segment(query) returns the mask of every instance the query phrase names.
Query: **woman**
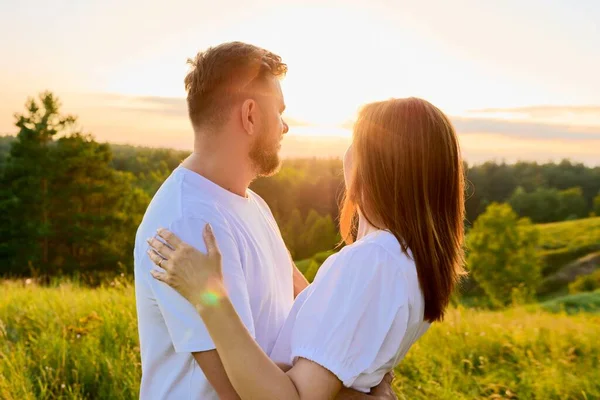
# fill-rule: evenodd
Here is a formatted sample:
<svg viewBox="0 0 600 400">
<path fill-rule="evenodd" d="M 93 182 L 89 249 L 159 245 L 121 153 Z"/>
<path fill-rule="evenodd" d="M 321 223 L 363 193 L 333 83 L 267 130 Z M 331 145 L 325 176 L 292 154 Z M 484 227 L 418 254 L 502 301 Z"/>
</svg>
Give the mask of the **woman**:
<svg viewBox="0 0 600 400">
<path fill-rule="evenodd" d="M 169 284 L 196 306 L 213 340 L 230 380 L 240 397 L 251 399 L 332 399 L 344 386 L 367 392 L 403 359 L 411 345 L 426 331 L 432 322 L 442 320 L 452 292 L 463 270 L 463 247 L 464 186 L 463 169 L 457 136 L 447 117 L 433 105 L 421 99 L 409 98 L 370 103 L 362 109 L 354 128 L 353 142 L 344 158 L 344 172 L 347 190 L 340 217 L 341 234 L 348 245 L 324 263 L 312 284 L 298 296 L 269 358 L 253 340 L 237 315 L 223 286 L 220 254 L 209 225 L 204 231 L 207 255 L 183 243 L 171 232 L 160 230 L 159 234 L 170 248 L 153 239 L 149 256 L 165 270 L 151 272 L 154 278 Z"/>
</svg>

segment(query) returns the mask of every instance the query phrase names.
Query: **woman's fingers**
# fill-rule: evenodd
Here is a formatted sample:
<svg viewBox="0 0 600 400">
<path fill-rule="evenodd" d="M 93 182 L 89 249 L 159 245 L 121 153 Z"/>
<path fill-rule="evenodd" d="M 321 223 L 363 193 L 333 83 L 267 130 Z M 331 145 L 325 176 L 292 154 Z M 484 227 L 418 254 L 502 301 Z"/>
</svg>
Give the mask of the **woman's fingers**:
<svg viewBox="0 0 600 400">
<path fill-rule="evenodd" d="M 151 247 L 153 249 L 157 252 L 162 255 L 166 258 L 172 258 L 173 253 L 174 251 L 170 247 L 154 237 L 152 238 L 147 239 L 147 242 Z"/>
<path fill-rule="evenodd" d="M 182 242 L 175 234 L 168 230 L 163 228 L 159 228 L 157 231 L 157 235 L 164 239 L 165 241 L 171 248 L 176 249 L 182 244 Z"/>
<path fill-rule="evenodd" d="M 215 238 L 210 224 L 206 224 L 203 232 L 203 236 L 207 250 L 208 257 L 220 257 L 221 255 Z"/>
<path fill-rule="evenodd" d="M 168 264 L 168 260 L 165 259 L 158 254 L 155 250 L 151 249 L 150 248 L 147 252 L 147 253 L 152 261 L 154 262 L 154 264 L 166 270 L 167 270 L 169 266 Z"/>
<path fill-rule="evenodd" d="M 151 270 L 150 272 L 154 279 L 161 281 L 168 284 L 167 280 L 168 276 L 167 273 L 161 271 L 155 270 Z"/>
</svg>

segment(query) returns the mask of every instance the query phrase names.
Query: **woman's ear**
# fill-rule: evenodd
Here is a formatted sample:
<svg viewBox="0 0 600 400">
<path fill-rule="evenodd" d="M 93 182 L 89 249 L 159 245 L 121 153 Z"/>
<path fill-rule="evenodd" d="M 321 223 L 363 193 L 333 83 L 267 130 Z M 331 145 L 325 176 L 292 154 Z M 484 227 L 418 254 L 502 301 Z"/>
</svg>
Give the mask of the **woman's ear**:
<svg viewBox="0 0 600 400">
<path fill-rule="evenodd" d="M 258 106 L 255 100 L 251 99 L 248 99 L 243 102 L 242 107 L 242 125 L 247 134 L 252 135 L 256 132 L 257 127 L 256 127 L 258 115 Z"/>
</svg>

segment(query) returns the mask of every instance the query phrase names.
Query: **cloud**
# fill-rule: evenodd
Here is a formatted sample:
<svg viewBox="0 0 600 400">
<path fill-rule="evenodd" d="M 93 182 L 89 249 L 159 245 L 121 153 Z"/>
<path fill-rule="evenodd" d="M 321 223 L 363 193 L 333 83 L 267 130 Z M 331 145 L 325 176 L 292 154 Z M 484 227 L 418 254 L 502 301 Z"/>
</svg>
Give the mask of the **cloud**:
<svg viewBox="0 0 600 400">
<path fill-rule="evenodd" d="M 562 124 L 553 124 L 529 122 L 511 121 L 498 119 L 484 118 L 452 117 L 450 118 L 459 134 L 484 133 L 500 134 L 517 138 L 546 139 L 577 140 L 595 140 L 600 139 L 600 126 L 574 126 Z"/>
<path fill-rule="evenodd" d="M 519 107 L 509 108 L 488 108 L 472 110 L 470 111 L 471 113 L 492 114 L 506 113 L 517 114 L 522 114 L 534 118 L 553 117 L 567 115 L 593 114 L 600 116 L 600 105 L 585 105 L 577 106 L 555 105 L 540 105 L 536 106 Z"/>
<path fill-rule="evenodd" d="M 497 134 L 522 139 L 526 138 L 530 139 L 549 140 L 553 139 L 566 140 L 595 140 L 600 139 L 600 126 L 576 126 L 564 124 L 556 124 L 536 122 L 510 121 L 512 120 L 492 118 L 482 118 L 449 116 L 458 134 L 471 134 L 478 133 Z M 354 121 L 348 121 L 342 126 L 348 129 L 352 129 Z"/>
<path fill-rule="evenodd" d="M 152 96 L 127 96 L 116 94 L 99 94 L 97 98 L 109 102 L 104 106 L 121 111 L 125 111 L 139 113 L 151 113 L 156 116 L 181 117 L 187 118 L 187 103 L 185 98 Z M 311 126 L 311 123 L 285 115 L 285 122 L 290 126 Z"/>
<path fill-rule="evenodd" d="M 169 97 L 149 96 L 138 97 L 108 94 L 109 95 L 100 95 L 99 98 L 108 101 L 102 106 L 109 108 L 132 113 L 151 113 L 156 116 L 181 117 L 187 117 L 187 107 L 186 100 L 182 98 Z"/>
<path fill-rule="evenodd" d="M 497 113 L 513 113 L 517 112 L 528 113 L 578 113 L 600 113 L 600 106 L 534 106 L 515 108 L 490 108 L 471 111 L 479 116 L 449 116 L 459 135 L 484 134 L 500 135 L 517 139 L 578 141 L 600 140 L 600 126 L 586 125 L 571 125 L 559 122 L 552 123 L 545 121 L 528 121 L 493 117 Z M 146 115 L 157 121 L 162 117 L 171 117 L 164 120 L 173 122 L 173 118 L 180 119 L 187 124 L 187 107 L 185 98 L 152 96 L 131 96 L 110 94 L 87 94 L 91 106 L 106 108 L 129 114 L 133 117 Z M 292 127 L 314 127 L 315 125 L 305 120 L 297 119 L 292 116 L 285 116 L 286 122 Z M 353 120 L 349 120 L 342 124 L 341 128 L 352 129 Z"/>
</svg>

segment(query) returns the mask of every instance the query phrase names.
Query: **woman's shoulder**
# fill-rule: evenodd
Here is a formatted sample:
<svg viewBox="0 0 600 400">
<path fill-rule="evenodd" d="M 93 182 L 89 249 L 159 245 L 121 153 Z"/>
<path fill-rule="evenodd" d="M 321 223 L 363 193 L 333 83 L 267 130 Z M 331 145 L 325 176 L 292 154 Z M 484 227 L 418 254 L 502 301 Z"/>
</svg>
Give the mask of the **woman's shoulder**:
<svg viewBox="0 0 600 400">
<path fill-rule="evenodd" d="M 404 253 L 400 244 L 396 237 L 388 231 L 383 230 L 379 230 L 370 233 L 354 243 L 344 248 L 340 253 L 344 252 L 347 258 L 365 259 L 374 261 L 381 260 L 386 260 L 395 265 L 400 266 L 404 264 L 412 262 L 410 255 Z"/>
<path fill-rule="evenodd" d="M 401 278 L 405 275 L 401 270 L 411 268 L 412 260 L 403 252 L 401 247 L 394 235 L 387 231 L 377 231 L 369 234 L 352 244 L 345 247 L 338 253 L 332 256 L 328 260 L 327 265 L 324 265 L 327 275 L 335 275 L 339 277 L 355 277 L 366 280 L 375 279 L 382 276 L 395 279 Z"/>
</svg>

